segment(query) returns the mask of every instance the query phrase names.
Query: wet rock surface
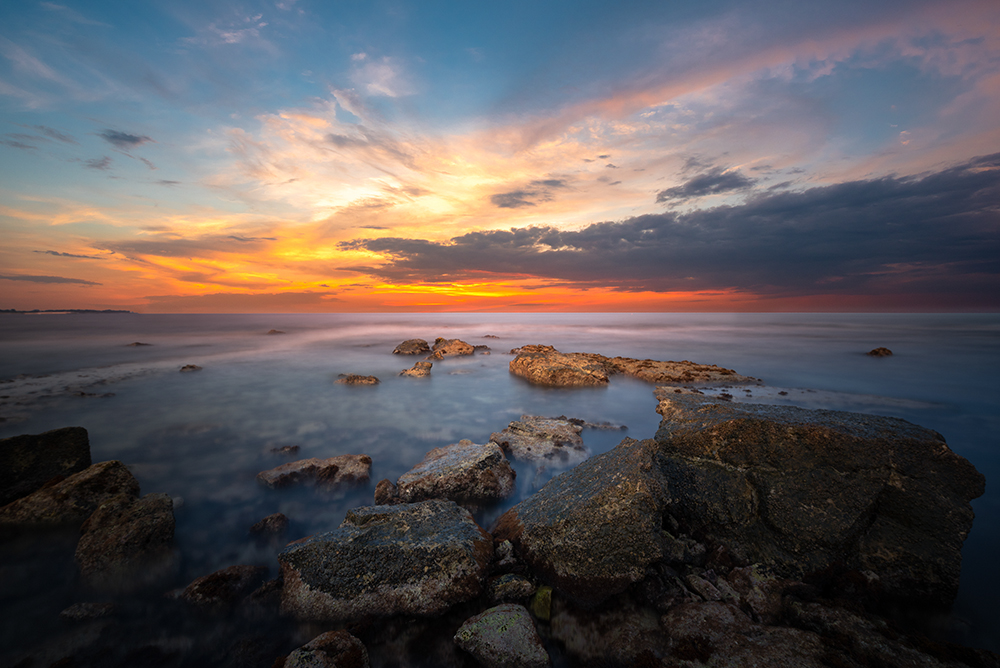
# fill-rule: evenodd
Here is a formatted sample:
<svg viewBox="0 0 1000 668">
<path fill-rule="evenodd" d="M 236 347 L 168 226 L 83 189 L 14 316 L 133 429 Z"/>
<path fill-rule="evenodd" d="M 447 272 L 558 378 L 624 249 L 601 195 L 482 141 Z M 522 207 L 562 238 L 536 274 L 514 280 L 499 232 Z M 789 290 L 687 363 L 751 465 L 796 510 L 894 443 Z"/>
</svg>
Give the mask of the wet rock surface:
<svg viewBox="0 0 1000 668">
<path fill-rule="evenodd" d="M 366 668 L 370 665 L 367 650 L 361 641 L 344 630 L 325 632 L 305 645 L 289 654 L 283 664 L 283 668 Z"/>
<path fill-rule="evenodd" d="M 547 418 L 539 416 L 523 415 L 520 420 L 511 422 L 503 431 L 491 434 L 490 441 L 501 447 L 513 460 L 535 464 L 540 468 L 567 468 L 577 465 L 590 455 L 581 438 L 582 425 L 567 418 Z"/>
<path fill-rule="evenodd" d="M 370 375 L 363 375 L 350 373 L 348 374 L 339 374 L 338 378 L 335 382 L 336 384 L 353 385 L 376 385 L 380 383 L 379 379 L 377 377 Z"/>
<path fill-rule="evenodd" d="M 194 605 L 209 608 L 221 608 L 234 606 L 260 586 L 268 575 L 267 566 L 233 565 L 193 580 L 180 594 L 179 598 Z"/>
<path fill-rule="evenodd" d="M 458 602 L 470 600 L 480 594 L 493 551 L 492 538 L 474 522 L 470 513 L 450 501 L 431 500 L 413 504 L 364 507 L 349 511 L 339 529 L 291 544 L 278 555 L 284 581 L 281 611 L 301 619 L 330 621 L 399 615 L 437 615 Z"/>
<path fill-rule="evenodd" d="M 35 491 L 57 476 L 68 476 L 86 469 L 92 464 L 88 433 L 83 427 L 67 427 L 35 435 L 20 435 L 0 440 L 0 508 Z"/>
<path fill-rule="evenodd" d="M 490 668 L 545 668 L 550 662 L 527 609 L 520 605 L 507 603 L 496 606 L 470 618 L 459 628 L 454 639 L 457 645 L 474 656 L 480 665 Z"/>
<path fill-rule="evenodd" d="M 399 478 L 395 486 L 387 487 L 381 484 L 377 489 L 376 503 L 409 503 L 431 499 L 449 499 L 461 505 L 476 507 L 493 503 L 508 497 L 514 490 L 515 474 L 500 447 L 492 443 L 481 445 L 464 439 L 459 443 L 432 449 L 419 464 Z"/>
<path fill-rule="evenodd" d="M 123 495 L 133 499 L 139 495 L 139 484 L 121 461 L 113 460 L 92 465 L 81 471 L 0 508 L 0 528 L 10 529 L 22 527 L 43 526 L 82 523 L 104 502 L 116 496 Z"/>
<path fill-rule="evenodd" d="M 431 375 L 431 369 L 433 365 L 432 362 L 422 361 L 420 362 L 416 362 L 413 367 L 400 372 L 399 376 L 422 377 L 427 377 Z"/>
<path fill-rule="evenodd" d="M 369 479 L 372 460 L 368 455 L 347 454 L 325 459 L 312 458 L 290 462 L 257 474 L 257 482 L 266 487 L 277 489 L 305 483 L 315 483 L 318 487 L 333 490 L 341 486 L 348 486 L 366 483 Z"/>
<path fill-rule="evenodd" d="M 426 341 L 422 339 L 410 339 L 401 343 L 393 350 L 393 354 L 412 355 L 423 354 L 427 354 L 431 352 L 430 347 Z"/>
<path fill-rule="evenodd" d="M 715 403 L 698 397 L 680 396 L 662 401 L 657 410 L 664 417 L 654 440 L 665 457 L 661 466 L 672 502 L 670 513 L 691 531 L 736 549 L 751 562 L 763 564 L 783 576 L 798 578 L 830 569 L 876 573 L 881 594 L 904 602 L 948 608 L 958 589 L 962 544 L 974 519 L 969 501 L 984 493 L 984 479 L 968 461 L 952 452 L 939 434 L 898 419 L 849 413 L 752 404 Z"/>
</svg>

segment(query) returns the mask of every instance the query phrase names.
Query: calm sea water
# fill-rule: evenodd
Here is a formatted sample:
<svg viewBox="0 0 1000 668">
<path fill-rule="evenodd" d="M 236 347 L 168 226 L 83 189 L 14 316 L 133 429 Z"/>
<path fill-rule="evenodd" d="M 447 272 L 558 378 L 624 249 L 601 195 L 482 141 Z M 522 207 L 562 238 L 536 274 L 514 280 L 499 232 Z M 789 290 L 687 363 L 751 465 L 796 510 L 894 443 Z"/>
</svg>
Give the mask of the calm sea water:
<svg viewBox="0 0 1000 668">
<path fill-rule="evenodd" d="M 761 379 L 765 386 L 731 392 L 737 401 L 763 401 L 891 415 L 937 430 L 987 477 L 987 494 L 972 503 L 978 517 L 964 547 L 963 578 L 949 633 L 956 642 L 998 650 L 1000 583 L 992 563 L 1000 549 L 1000 393 L 996 378 L 1000 365 L 1000 315 L 715 314 L 177 315 L 88 314 L 3 315 L 0 323 L 0 438 L 78 424 L 89 431 L 94 461 L 121 459 L 139 479 L 143 493 L 164 492 L 174 497 L 181 565 L 174 587 L 230 564 L 267 564 L 276 575 L 276 546 L 260 546 L 247 539 L 248 526 L 279 510 L 292 520 L 290 539 L 336 528 L 349 508 L 370 503 L 375 481 L 404 474 L 430 449 L 466 438 L 481 443 L 523 414 L 560 415 L 627 425 L 627 432 L 586 430 L 583 438 L 593 454 L 609 450 L 625 436 L 651 438 L 658 424 L 651 384 L 614 377 L 609 387 L 597 389 L 549 389 L 534 387 L 508 373 L 509 349 L 529 343 L 550 344 L 561 350 L 718 364 Z M 25 569 L 0 574 L 20 582 L 0 595 L 1 649 L 21 648 L 63 631 L 57 612 L 76 601 L 91 599 L 76 587 L 70 556 L 65 575 L 45 575 Z M 372 485 L 335 498 L 310 490 L 268 491 L 256 485 L 256 473 L 285 462 L 269 451 L 284 445 L 300 445 L 299 458 L 365 453 L 373 457 Z M 420 358 L 390 354 L 403 339 L 440 336 L 490 346 L 492 354 L 435 361 L 430 379 L 397 376 Z M 517 497 L 477 517 L 484 526 L 542 482 L 521 469 Z M 383 382 L 375 387 L 351 387 L 333 383 L 342 372 L 375 375 Z M 863 354 L 876 346 L 890 347 L 895 355 L 880 360 Z M 185 364 L 198 364 L 201 372 L 178 373 Z"/>
</svg>

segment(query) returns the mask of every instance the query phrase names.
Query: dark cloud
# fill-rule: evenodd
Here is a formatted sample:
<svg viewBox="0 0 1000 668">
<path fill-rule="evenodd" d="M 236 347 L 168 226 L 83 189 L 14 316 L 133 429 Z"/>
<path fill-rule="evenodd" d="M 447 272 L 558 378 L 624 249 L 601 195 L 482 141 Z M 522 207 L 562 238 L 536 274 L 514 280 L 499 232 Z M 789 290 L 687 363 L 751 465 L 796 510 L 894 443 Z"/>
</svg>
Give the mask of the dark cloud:
<svg viewBox="0 0 1000 668">
<path fill-rule="evenodd" d="M 275 241 L 278 239 L 274 237 L 247 237 L 236 235 L 231 235 L 226 238 L 240 242 L 245 243 L 250 243 L 262 241 Z"/>
<path fill-rule="evenodd" d="M 159 179 L 161 180 L 156 181 L 156 184 L 166 186 L 173 186 L 180 185 L 181 182 L 174 180 Z"/>
<path fill-rule="evenodd" d="M 609 163 L 604 167 L 614 169 L 618 169 L 618 166 L 612 163 Z"/>
<path fill-rule="evenodd" d="M 71 284 L 94 285 L 102 285 L 101 283 L 80 279 L 51 276 L 37 275 L 0 275 L 0 279 L 4 280 L 33 282 L 37 283 L 56 284 Z"/>
<path fill-rule="evenodd" d="M 598 155 L 597 158 L 602 160 L 610 158 L 612 156 L 609 154 L 601 154 L 603 155 Z"/>
<path fill-rule="evenodd" d="M 153 141 L 150 137 L 142 135 L 135 135 L 111 129 L 107 129 L 97 135 L 116 147 L 122 150 L 127 150 Z"/>
<path fill-rule="evenodd" d="M 517 208 L 534 206 L 539 202 L 552 201 L 552 190 L 569 188 L 569 185 L 565 179 L 548 178 L 550 179 L 538 179 L 530 181 L 528 185 L 508 192 L 493 194 L 490 199 L 492 204 L 500 208 Z"/>
<path fill-rule="evenodd" d="M 657 204 L 677 200 L 685 200 L 698 197 L 751 188 L 757 181 L 744 176 L 738 171 L 726 171 L 719 167 L 715 167 L 690 179 L 682 185 L 659 192 L 656 199 Z"/>
<path fill-rule="evenodd" d="M 562 179 L 545 179 L 541 180 L 535 180 L 531 182 L 532 186 L 548 188 L 565 188 L 569 185 Z"/>
<path fill-rule="evenodd" d="M 120 253 L 131 258 L 138 256 L 179 257 L 208 257 L 218 253 L 237 252 L 245 252 L 254 246 L 277 239 L 270 237 L 252 237 L 240 235 L 217 235 L 194 238 L 179 238 L 166 235 L 157 239 L 134 239 L 105 243 L 102 249 Z"/>
<path fill-rule="evenodd" d="M 920 177 L 894 177 L 857 181 L 793 192 L 761 193 L 741 205 L 635 217 L 620 221 L 595 223 L 574 232 L 545 226 L 468 233 L 444 243 L 402 238 L 360 239 L 341 244 L 342 248 L 368 250 L 388 256 L 384 265 L 350 268 L 394 282 L 440 282 L 483 278 L 487 275 L 569 281 L 578 287 L 595 286 L 629 291 L 738 290 L 765 295 L 872 294 L 922 294 L 979 306 L 1000 307 L 1000 291 L 995 290 L 1000 276 L 1000 153 Z"/>
<path fill-rule="evenodd" d="M 84 161 L 85 167 L 89 169 L 102 170 L 107 170 L 111 167 L 112 159 L 106 155 L 98 159 L 92 159 Z"/>
<path fill-rule="evenodd" d="M 491 196 L 491 202 L 496 206 L 500 208 L 517 208 L 529 206 L 535 206 L 535 204 L 531 199 L 536 195 L 536 191 L 526 190 L 519 190 L 506 193 L 495 194 Z"/>
<path fill-rule="evenodd" d="M 99 256 L 81 255 L 62 252 L 55 251 L 51 250 L 36 250 L 32 252 L 43 254 L 46 254 L 61 257 L 79 258 L 88 259 L 103 259 Z"/>
</svg>

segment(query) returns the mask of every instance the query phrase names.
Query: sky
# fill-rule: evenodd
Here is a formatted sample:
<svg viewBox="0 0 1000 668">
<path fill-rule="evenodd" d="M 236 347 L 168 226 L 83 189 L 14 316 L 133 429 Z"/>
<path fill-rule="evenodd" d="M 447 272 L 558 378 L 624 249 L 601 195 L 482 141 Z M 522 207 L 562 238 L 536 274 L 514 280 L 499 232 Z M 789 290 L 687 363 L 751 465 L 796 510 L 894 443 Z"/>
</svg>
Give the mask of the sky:
<svg viewBox="0 0 1000 668">
<path fill-rule="evenodd" d="M 1000 4 L 995 0 L 786 1 L 774 0 L 469 2 L 316 0 L 99 2 L 25 0 L 0 4 L 0 309 L 126 309 L 141 312 L 664 311 L 1000 311 Z"/>
</svg>

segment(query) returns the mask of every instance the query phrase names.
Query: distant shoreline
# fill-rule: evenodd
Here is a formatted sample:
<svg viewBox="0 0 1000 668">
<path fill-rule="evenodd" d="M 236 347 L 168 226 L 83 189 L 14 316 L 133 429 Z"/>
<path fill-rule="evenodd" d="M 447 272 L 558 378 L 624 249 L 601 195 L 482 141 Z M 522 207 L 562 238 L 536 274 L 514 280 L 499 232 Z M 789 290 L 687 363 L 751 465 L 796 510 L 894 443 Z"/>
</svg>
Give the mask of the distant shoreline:
<svg viewBox="0 0 1000 668">
<path fill-rule="evenodd" d="M 0 309 L 0 314 L 59 314 L 82 313 L 113 313 L 117 314 L 126 313 L 135 313 L 128 310 L 117 310 L 107 309 L 103 310 L 89 309 L 38 309 L 28 310 L 6 309 Z"/>
</svg>

